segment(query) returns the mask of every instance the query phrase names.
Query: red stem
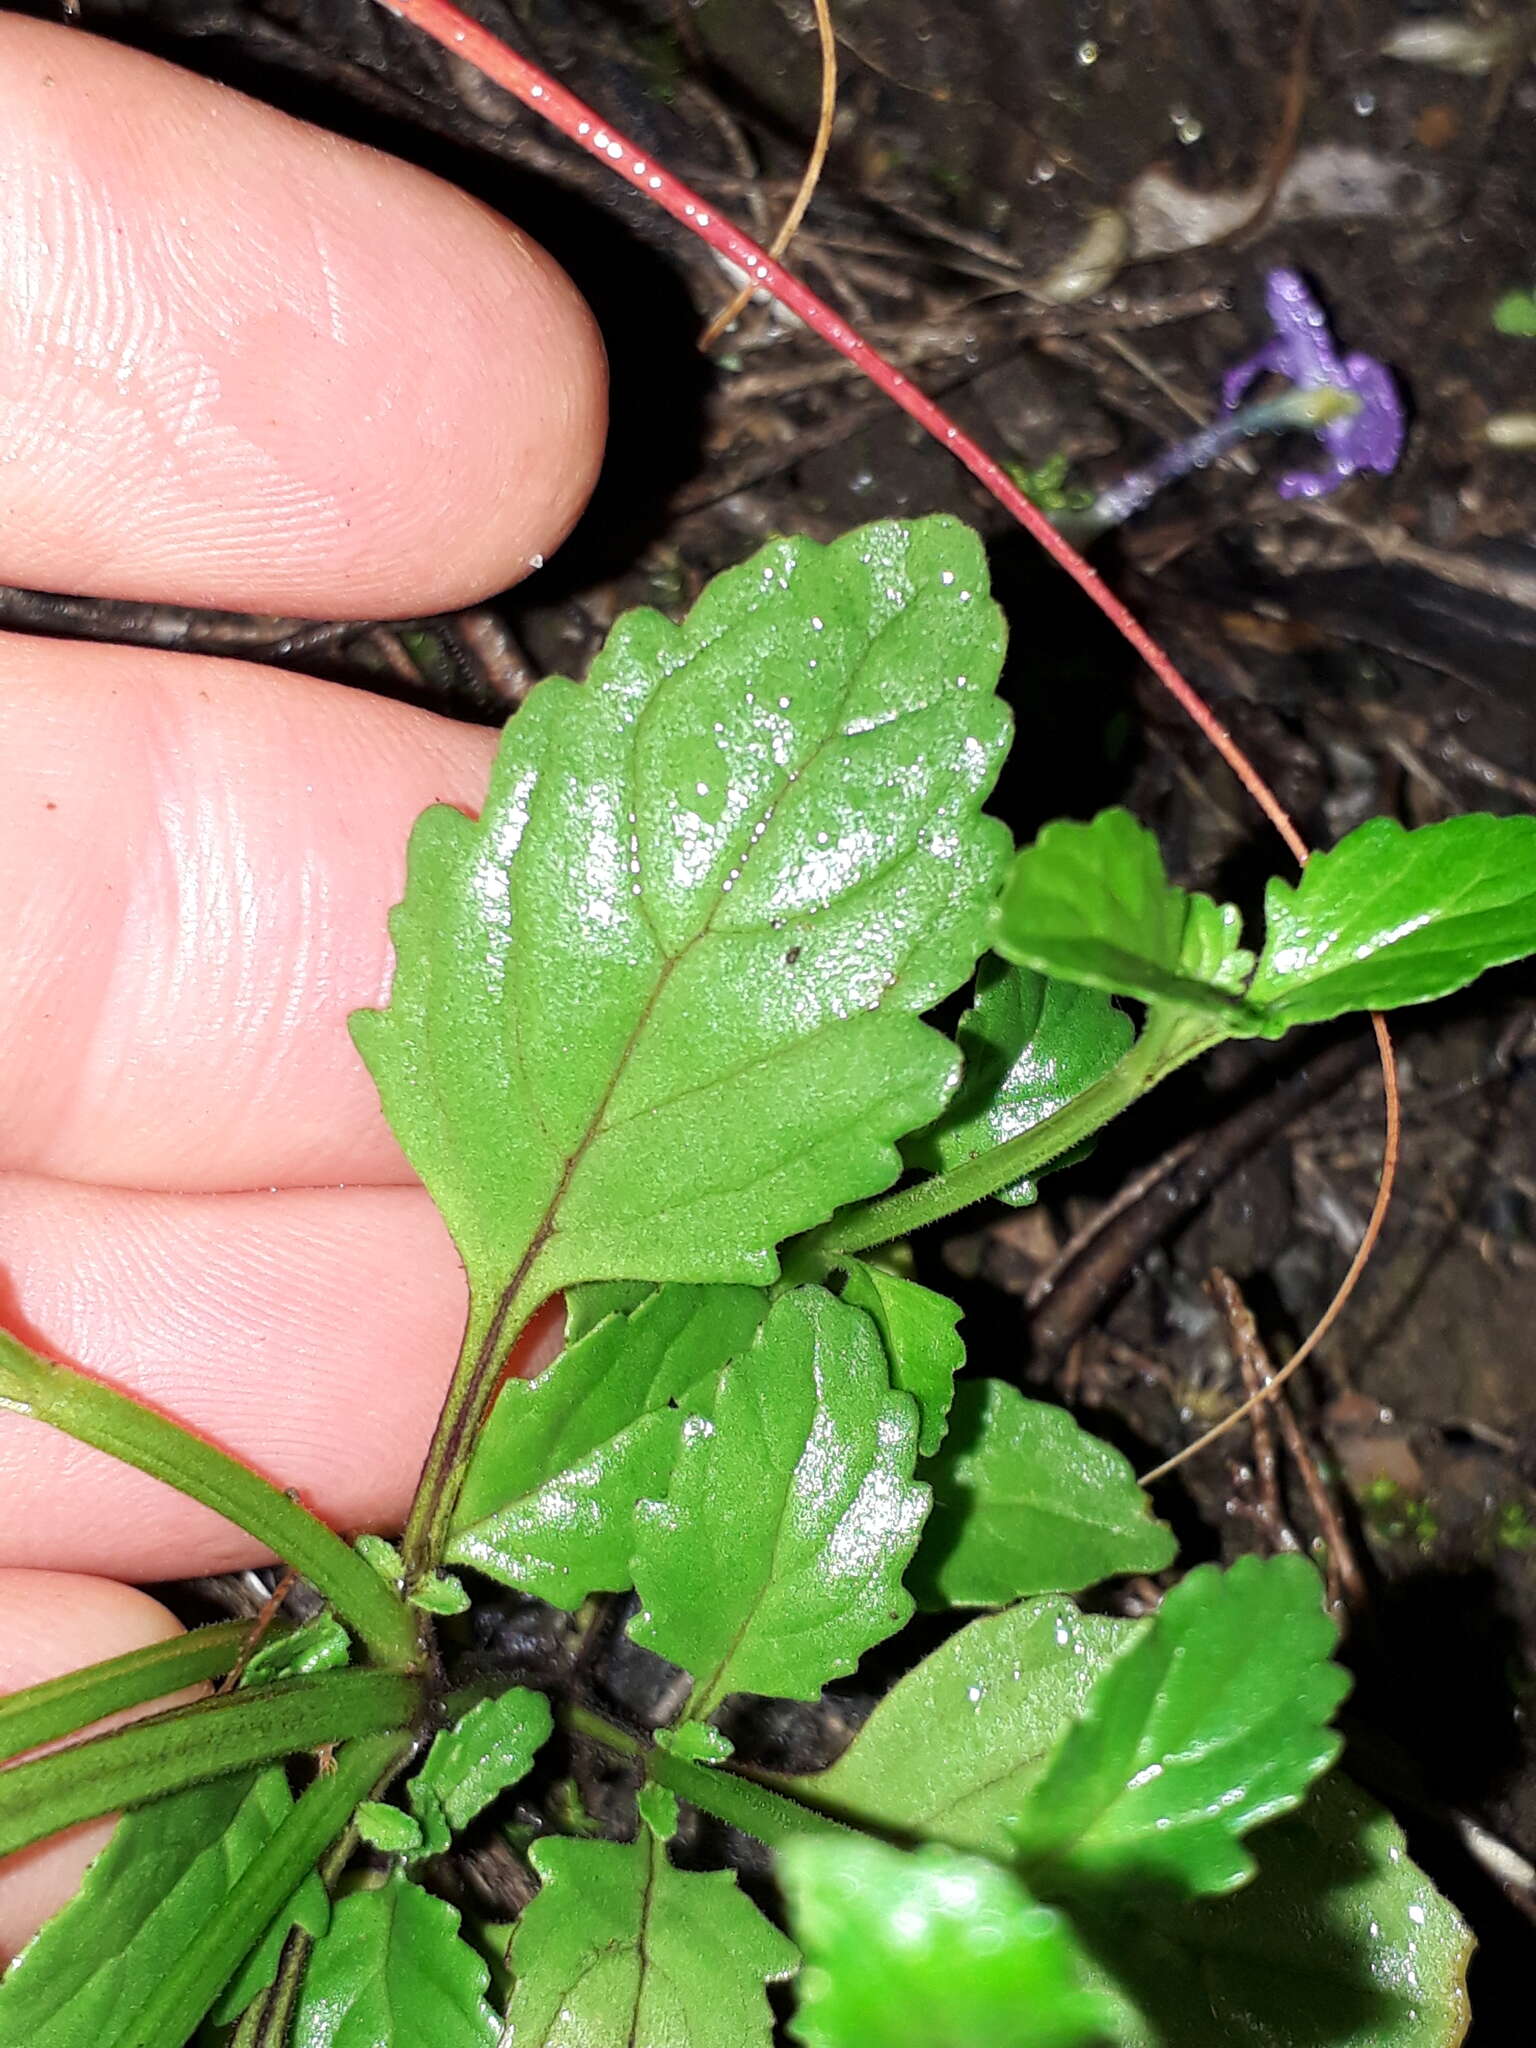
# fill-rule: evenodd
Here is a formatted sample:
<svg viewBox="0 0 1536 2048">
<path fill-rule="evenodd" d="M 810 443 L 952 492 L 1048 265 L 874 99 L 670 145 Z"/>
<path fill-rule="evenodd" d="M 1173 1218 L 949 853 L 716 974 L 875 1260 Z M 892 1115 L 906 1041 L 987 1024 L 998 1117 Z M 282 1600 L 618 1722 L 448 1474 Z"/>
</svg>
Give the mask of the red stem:
<svg viewBox="0 0 1536 2048">
<path fill-rule="evenodd" d="M 446 0 L 378 0 L 386 7 L 474 66 L 697 235 L 845 357 L 963 464 L 1060 565 L 1141 657 L 1230 768 L 1300 864 L 1309 851 L 1281 803 L 1221 723 L 1158 644 L 1090 566 L 984 449 L 950 420 L 941 408 L 800 280 L 705 201 L 562 86 Z"/>
</svg>

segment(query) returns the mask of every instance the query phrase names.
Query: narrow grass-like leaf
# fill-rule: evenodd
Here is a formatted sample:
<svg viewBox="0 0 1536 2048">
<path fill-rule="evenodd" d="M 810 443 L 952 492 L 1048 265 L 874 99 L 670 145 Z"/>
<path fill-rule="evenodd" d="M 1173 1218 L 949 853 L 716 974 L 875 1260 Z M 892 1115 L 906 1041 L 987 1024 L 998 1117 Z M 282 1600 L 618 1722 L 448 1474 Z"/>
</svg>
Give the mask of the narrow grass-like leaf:
<svg viewBox="0 0 1536 2048">
<path fill-rule="evenodd" d="M 922 1606 L 999 1606 L 1025 1595 L 1078 1591 L 1117 1574 L 1158 1572 L 1172 1562 L 1177 1546 L 1171 1531 L 1156 1519 L 1127 1459 L 1109 1444 L 1087 1432 L 1059 1405 L 1031 1401 L 1003 1381 L 985 1380 L 961 1384 L 943 1446 L 919 1473 L 933 1490 L 933 1507 L 907 1582 Z"/>
<path fill-rule="evenodd" d="M 771 1281 L 777 1241 L 886 1186 L 899 1169 L 896 1140 L 935 1116 L 957 1078 L 956 1053 L 918 1017 L 965 979 L 981 949 L 1007 843 L 1001 827 L 978 814 L 1004 749 L 1008 717 L 993 695 L 1003 637 L 976 537 L 953 520 L 872 526 L 823 547 L 803 538 L 777 541 L 711 584 L 681 625 L 641 610 L 619 620 L 584 687 L 556 678 L 537 685 L 507 729 L 481 820 L 435 808 L 413 833 L 407 894 L 392 923 L 398 962 L 389 1007 L 353 1019 L 392 1124 L 454 1233 L 477 1299 L 540 1296 L 580 1279 Z"/>
<path fill-rule="evenodd" d="M 768 2048 L 774 2028 L 763 1985 L 792 1973 L 798 1952 L 738 1889 L 732 1874 L 678 1871 L 649 1827 L 630 1845 L 546 1838 L 529 1852 L 543 1886 L 520 1919 L 510 1956 L 515 1986 L 507 2011 L 507 2039 L 521 2048 L 698 2048 Z"/>
<path fill-rule="evenodd" d="M 912 1162 L 945 1172 L 1037 1126 L 1109 1071 L 1128 1050 L 1135 1034 L 1130 1020 L 1101 990 L 1063 981 L 989 955 L 977 973 L 975 1006 L 961 1019 L 956 1038 L 965 1063 L 961 1089 L 937 1122 L 903 1148 Z M 1027 1177 L 999 1191 L 999 1199 L 1020 1207 L 1036 1200 L 1035 1181 Z"/>
<path fill-rule="evenodd" d="M 631 1312 L 610 1315 L 593 1327 L 532 1382 L 508 1381 L 486 1421 L 460 1501 L 448 1558 L 572 1610 L 593 1591 L 622 1591 L 629 1587 L 636 1501 L 665 1494 L 682 1427 L 681 1401 L 706 1414 L 711 1385 L 733 1353 L 747 1345 L 768 1308 L 767 1297 L 756 1289 L 673 1286 L 652 1290 Z"/>
<path fill-rule="evenodd" d="M 1105 991 L 1207 1015 L 1233 1035 L 1250 1034 L 1258 1027 L 1238 995 L 1253 958 L 1241 948 L 1237 910 L 1169 884 L 1155 837 L 1125 810 L 1109 809 L 1089 823 L 1055 821 L 1018 855 L 1001 901 L 994 948 L 1005 957 L 1044 974 Z"/>
<path fill-rule="evenodd" d="M 328 1932 L 314 1945 L 293 2025 L 292 2048 L 433 2048 L 488 2048 L 499 2040 L 500 2029 L 485 1996 L 490 1973 L 482 1957 L 462 1938 L 455 1909 L 396 1872 L 380 1887 L 351 1893 L 336 1905 Z"/>
<path fill-rule="evenodd" d="M 853 1260 L 846 1266 L 841 1299 L 868 1314 L 876 1324 L 886 1351 L 892 1385 L 916 1400 L 919 1413 L 919 1451 L 924 1457 L 938 1449 L 954 1392 L 954 1377 L 965 1363 L 965 1348 L 956 1328 L 961 1313 L 954 1302 L 910 1280 L 863 1261 Z"/>
<path fill-rule="evenodd" d="M 909 1854 L 870 1840 L 818 1838 L 793 1843 L 777 1860 L 794 1932 L 805 1956 L 790 2033 L 807 2048 L 1074 2048 L 1101 2048 L 1116 2031 L 1116 2002 L 1088 1986 L 1082 1958 L 1066 1921 L 1034 1900 L 1014 1877 L 991 1862 L 940 1846 Z"/>
<path fill-rule="evenodd" d="M 189 1789 L 123 1816 L 71 1902 L 43 1928 L 0 1981 L 0 2040 L 36 2048 L 108 2048 L 141 1988 L 156 1982 L 293 1805 L 283 1770 L 270 1767 Z"/>
<path fill-rule="evenodd" d="M 1316 1787 L 1299 1813 L 1264 1829 L 1255 1842 L 1259 1872 L 1252 1882 L 1228 1897 L 1161 1904 L 1142 1894 L 1119 1896 L 1111 1912 L 1091 1923 L 1075 1908 L 1075 1923 L 1093 1950 L 1093 1976 L 1127 2007 L 1124 2048 L 1359 2048 L 1459 2048 L 1469 2024 L 1466 1972 L 1472 1944 L 1465 1924 L 1406 1854 L 1401 1831 L 1387 1814 L 1336 1772 Z"/>
<path fill-rule="evenodd" d="M 1051 1749 L 1084 1705 L 1092 1686 L 1118 1649 L 1134 1639 L 1143 1625 L 1081 1614 L 1065 1599 L 1041 1599 L 974 1621 L 951 1637 L 887 1693 L 843 1757 L 825 1771 L 781 1782 L 798 1798 L 841 1819 L 900 1836 L 927 1839 L 1005 1859 L 1014 1855 L 1013 1827 Z"/>
<path fill-rule="evenodd" d="M 89 1376 L 30 1350 L 10 1333 L 0 1329 L 0 1408 L 33 1417 L 160 1479 L 236 1523 L 313 1581 L 326 1595 L 340 1616 L 383 1661 L 403 1668 L 416 1656 L 415 1622 L 409 1611 L 342 1538 L 287 1494 L 236 1459 L 167 1418 Z"/>
<path fill-rule="evenodd" d="M 1326 1724 L 1349 1685 L 1345 1673 L 1329 1660 L 1337 1630 L 1323 1607 L 1316 1570 L 1299 1557 L 1241 1558 L 1227 1571 L 1200 1566 L 1168 1594 L 1150 1629 L 1107 1668 L 1028 1797 L 1015 1830 L 1027 1880 L 1054 1895 L 1124 1883 L 1160 1884 L 1187 1895 L 1222 1893 L 1242 1884 L 1254 1865 L 1240 1838 L 1261 1822 L 1292 1809 L 1338 1754 L 1339 1740 Z"/>
<path fill-rule="evenodd" d="M 232 1621 L 213 1624 L 81 1669 L 0 1698 L 0 1758 L 8 1758 L 77 1731 L 102 1718 L 157 1699 L 232 1668 L 250 1631 L 248 1624 Z"/>
<path fill-rule="evenodd" d="M 306 1749 L 408 1725 L 419 1703 L 419 1688 L 412 1679 L 388 1672 L 347 1671 L 288 1681 L 266 1689 L 200 1700 L 0 1771 L 0 1856 L 79 1822 Z"/>
<path fill-rule="evenodd" d="M 1484 971 L 1536 952 L 1536 818 L 1469 815 L 1410 830 L 1388 818 L 1370 819 L 1333 848 L 1313 856 L 1294 885 L 1276 878 L 1267 885 L 1267 938 L 1249 995 L 1267 1013 L 1272 1036 L 1296 1024 L 1325 1021 L 1348 1012 L 1395 1007 L 1437 998 L 1464 987 Z"/>
<path fill-rule="evenodd" d="M 871 1319 L 814 1286 L 781 1297 L 751 1345 L 721 1375 L 709 1417 L 689 1417 L 665 1503 L 641 1504 L 634 1580 L 645 1607 L 629 1630 L 636 1640 L 691 1672 L 699 1686 L 693 1709 L 700 1718 L 727 1693 L 741 1690 L 812 1699 L 831 1678 L 851 1672 L 863 1652 L 901 1625 L 912 1605 L 900 1582 L 926 1512 L 928 1493 L 911 1479 L 916 1453 L 916 1410 L 910 1398 L 891 1391 L 884 1351 Z"/>
</svg>

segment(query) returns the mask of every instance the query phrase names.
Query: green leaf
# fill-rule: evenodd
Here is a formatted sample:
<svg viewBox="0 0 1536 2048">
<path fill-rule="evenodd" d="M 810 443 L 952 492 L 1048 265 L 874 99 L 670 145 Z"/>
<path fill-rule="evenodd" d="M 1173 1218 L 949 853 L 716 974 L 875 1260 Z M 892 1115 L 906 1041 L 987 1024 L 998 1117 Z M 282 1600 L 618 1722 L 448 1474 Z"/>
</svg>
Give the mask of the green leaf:
<svg viewBox="0 0 1536 2048">
<path fill-rule="evenodd" d="M 412 1789 L 418 1785 L 434 1797 L 452 1830 L 461 1831 L 502 1791 L 526 1777 L 536 1754 L 553 1729 L 550 1705 L 543 1694 L 524 1688 L 513 1688 L 481 1701 L 449 1729 L 436 1736 Z"/>
<path fill-rule="evenodd" d="M 429 1895 L 396 1871 L 380 1888 L 352 1893 L 337 1904 L 328 1933 L 315 1945 L 307 1970 L 292 2031 L 292 2048 L 455 2048 L 478 2048 L 499 2041 L 501 2031 L 484 1995 L 490 1973 L 483 1959 L 460 1937 L 458 1913 L 442 1899 Z"/>
<path fill-rule="evenodd" d="M 1004 639 L 976 537 L 953 520 L 871 526 L 824 547 L 805 539 L 777 540 L 709 586 L 680 626 L 646 610 L 619 620 L 584 687 L 556 677 L 537 685 L 507 729 L 480 821 L 438 806 L 417 822 L 406 897 L 392 919 L 397 965 L 389 1007 L 352 1020 L 392 1124 L 446 1219 L 481 1302 L 516 1286 L 530 1300 L 585 1279 L 768 1282 L 778 1273 L 774 1244 L 887 1185 L 899 1170 L 896 1140 L 934 1117 L 957 1078 L 955 1049 L 918 1018 L 965 979 L 983 945 L 1007 835 L 977 812 L 1005 748 L 1008 716 L 993 694 Z"/>
<path fill-rule="evenodd" d="M 885 1347 L 892 1386 L 914 1398 L 919 1410 L 919 1452 L 926 1457 L 940 1445 L 953 1395 L 955 1375 L 965 1362 L 965 1348 L 957 1330 L 960 1312 L 953 1301 L 877 1265 L 853 1259 L 847 1265 L 840 1299 L 872 1317 Z"/>
<path fill-rule="evenodd" d="M 748 1343 L 769 1307 L 766 1295 L 752 1288 L 671 1286 L 649 1291 L 631 1312 L 610 1315 L 569 1346 L 536 1380 L 507 1382 L 484 1425 L 459 1505 L 448 1558 L 571 1610 L 594 1591 L 622 1591 L 630 1586 L 636 1501 L 664 1494 L 682 1433 L 681 1401 L 706 1415 L 712 1386 L 728 1359 Z"/>
<path fill-rule="evenodd" d="M 920 1470 L 933 1492 L 933 1506 L 908 1582 L 922 1607 L 1000 1605 L 1024 1595 L 1078 1591 L 1117 1574 L 1159 1572 L 1173 1560 L 1177 1546 L 1171 1531 L 1156 1519 L 1127 1459 L 1054 1404 L 1031 1401 L 1003 1381 L 987 1380 L 962 1384 L 943 1446 Z"/>
<path fill-rule="evenodd" d="M 361 1840 L 388 1855 L 413 1855 L 422 1850 L 424 1842 L 423 1829 L 417 1820 L 399 1808 L 386 1802 L 368 1801 L 359 1806 L 354 1817 L 354 1823 Z"/>
<path fill-rule="evenodd" d="M 351 1641 L 333 1614 L 327 1610 L 297 1628 L 265 1637 L 247 1661 L 241 1683 L 246 1688 L 291 1677 L 309 1676 L 346 1666 L 351 1654 Z"/>
<path fill-rule="evenodd" d="M 1299 1803 L 1311 1781 L 1333 1762 L 1341 1745 L 1326 1723 L 1349 1686 L 1345 1674 L 1329 1660 L 1337 1630 L 1323 1609 L 1318 1574 L 1304 1559 L 1240 1558 L 1227 1572 L 1200 1566 L 1169 1593 L 1150 1628 L 1104 1672 L 1027 1799 L 1015 1832 L 1025 1860 L 1025 1879 L 1050 1894 L 1124 1883 L 1160 1883 L 1186 1895 L 1232 1890 L 1252 1873 L 1253 1861 L 1238 1838 Z"/>
<path fill-rule="evenodd" d="M 1015 1850 L 1012 1829 L 1053 1745 L 1084 1704 L 1093 1684 L 1119 1647 L 1135 1639 L 1146 1625 L 1081 1614 L 1069 1601 L 1057 1598 L 1025 1602 L 960 1629 L 896 1685 L 875 1709 L 847 1752 L 826 1771 L 780 1782 L 799 1799 L 857 1825 L 1011 1859 Z"/>
<path fill-rule="evenodd" d="M 1494 328 L 1502 334 L 1520 338 L 1536 338 L 1536 293 L 1515 289 L 1504 294 L 1495 304 L 1491 317 Z"/>
<path fill-rule="evenodd" d="M 1001 901 L 994 948 L 1006 958 L 1063 980 L 1208 1016 L 1234 1035 L 1256 1027 L 1238 995 L 1253 960 L 1240 946 L 1240 921 L 1236 909 L 1169 884 L 1155 837 L 1126 811 L 1116 808 L 1100 813 L 1090 824 L 1062 820 L 1046 826 L 1033 845 L 1019 852 Z"/>
<path fill-rule="evenodd" d="M 851 1671 L 864 1651 L 900 1626 L 912 1609 L 900 1582 L 927 1509 L 927 1492 L 911 1479 L 916 1452 L 915 1404 L 889 1389 L 885 1356 L 870 1318 L 809 1286 L 780 1298 L 752 1344 L 726 1367 L 714 1396 L 712 1418 L 689 1416 L 665 1503 L 641 1503 L 634 1580 L 644 1607 L 629 1629 L 635 1640 L 688 1670 L 698 1683 L 695 1718 L 734 1690 L 813 1699 L 828 1680 Z"/>
<path fill-rule="evenodd" d="M 413 1586 L 408 1596 L 411 1605 L 419 1610 L 441 1616 L 452 1616 L 466 1612 L 471 1605 L 470 1596 L 460 1580 L 454 1574 L 434 1571 Z"/>
<path fill-rule="evenodd" d="M 1031 1129 L 1065 1106 L 1115 1066 L 1132 1044 L 1132 1022 L 1100 990 L 1061 980 L 988 956 L 977 973 L 975 1005 L 961 1020 L 956 1037 L 965 1063 L 961 1089 L 937 1123 L 904 1148 L 912 1162 L 945 1172 Z M 1036 1199 L 1035 1181 L 1027 1177 L 1000 1191 L 999 1198 L 1018 1207 Z"/>
<path fill-rule="evenodd" d="M 159 1979 L 293 1805 L 282 1769 L 268 1768 L 185 1790 L 122 1817 L 70 1904 L 49 1921 L 0 1980 L 0 2040 L 41 2048 L 114 2048 L 132 2017 L 136 1993 Z M 309 1879 L 292 1907 L 274 1923 L 270 1963 L 297 1909 L 309 1921 L 326 1910 L 323 1888 Z M 246 2001 L 262 1987 L 260 1967 L 245 1972 Z"/>
<path fill-rule="evenodd" d="M 939 1846 L 912 1855 L 852 1835 L 846 1839 L 806 1838 L 779 1852 L 779 1873 L 806 1962 L 797 1985 L 799 2005 L 789 2031 L 808 2048 L 1074 2048 L 1093 2048 L 1115 2032 L 1116 2006 L 1107 1996 L 1087 1988 L 1083 1961 L 1062 1917 L 1037 1903 L 1012 1876 L 988 1861 Z"/>
<path fill-rule="evenodd" d="M 630 1845 L 548 1837 L 534 1844 L 530 1854 L 543 1886 L 521 1917 L 511 1951 L 515 1988 L 507 2009 L 507 2038 L 526 2048 L 769 2048 L 773 2024 L 763 1984 L 790 1975 L 799 1959 L 793 1945 L 764 1919 L 726 1872 L 698 1873 L 675 1870 L 649 1827 Z"/>
<path fill-rule="evenodd" d="M 1256 1842 L 1259 1870 L 1253 1882 L 1226 1898 L 1158 1904 L 1143 1896 L 1120 1895 L 1102 1925 L 1076 1924 L 1097 1949 L 1095 1976 L 1129 2004 L 1124 2048 L 1284 2048 L 1457 2048 L 1469 2024 L 1465 1976 L 1472 1941 L 1462 1921 L 1405 1854 L 1402 1833 L 1388 1815 L 1336 1773 L 1317 1786 L 1299 1813 L 1265 1829 Z"/>
<path fill-rule="evenodd" d="M 1267 938 L 1249 997 L 1266 1011 L 1271 1036 L 1293 1025 L 1324 1021 L 1352 1011 L 1390 1008 L 1437 998 L 1467 985 L 1486 970 L 1536 952 L 1536 818 L 1470 815 L 1411 830 L 1386 817 L 1369 820 L 1330 850 L 1313 856 L 1295 885 L 1273 878 L 1266 893 Z"/>
</svg>

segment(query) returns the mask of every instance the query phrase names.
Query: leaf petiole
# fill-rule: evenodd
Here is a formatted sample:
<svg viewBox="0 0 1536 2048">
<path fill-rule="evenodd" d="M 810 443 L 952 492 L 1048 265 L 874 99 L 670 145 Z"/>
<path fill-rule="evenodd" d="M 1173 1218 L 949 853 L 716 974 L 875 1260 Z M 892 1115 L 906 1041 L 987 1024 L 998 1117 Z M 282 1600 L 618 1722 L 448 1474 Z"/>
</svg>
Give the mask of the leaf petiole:
<svg viewBox="0 0 1536 2048">
<path fill-rule="evenodd" d="M 993 1195 L 1017 1181 L 1036 1174 L 1091 1137 L 1177 1069 L 1222 1041 L 1226 1034 L 1218 1019 L 1152 1007 L 1140 1039 L 1109 1072 L 1050 1116 L 1014 1138 L 912 1186 L 854 1205 L 795 1243 L 785 1255 L 785 1271 L 799 1277 L 822 1270 L 842 1256 L 869 1250 L 910 1234 Z"/>
</svg>

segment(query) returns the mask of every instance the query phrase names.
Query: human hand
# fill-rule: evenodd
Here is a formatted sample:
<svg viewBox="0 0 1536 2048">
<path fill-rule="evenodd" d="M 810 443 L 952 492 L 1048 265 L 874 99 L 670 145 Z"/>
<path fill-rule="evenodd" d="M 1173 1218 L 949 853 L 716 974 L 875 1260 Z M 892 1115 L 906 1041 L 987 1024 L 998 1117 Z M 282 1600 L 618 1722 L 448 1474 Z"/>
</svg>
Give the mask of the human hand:
<svg viewBox="0 0 1536 2048">
<path fill-rule="evenodd" d="M 388 988 L 387 908 L 401 893 L 408 825 L 431 800 L 477 805 L 495 736 L 382 700 L 245 664 L 0 635 L 0 1320 L 27 1341 L 142 1396 L 237 1452 L 343 1529 L 388 1528 L 401 1518 L 459 1341 L 463 1280 L 445 1233 L 386 1129 L 344 1020 Z M 0 580 L 79 593 L 322 617 L 409 615 L 461 605 L 511 581 L 562 538 L 588 494 L 601 450 L 602 350 L 579 299 L 548 259 L 476 203 L 429 177 L 94 37 L 0 17 Z M 194 1502 L 38 1424 L 0 1414 L 0 1693 L 174 1632 L 170 1614 L 131 1584 L 256 1562 L 249 1538 Z M 0 1863 L 0 1963 L 67 1896 L 104 1837 L 99 1823 Z"/>
</svg>

